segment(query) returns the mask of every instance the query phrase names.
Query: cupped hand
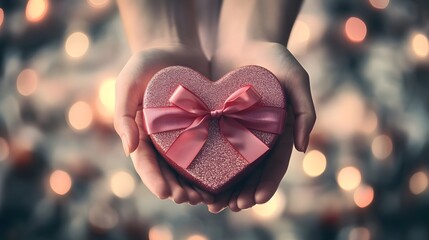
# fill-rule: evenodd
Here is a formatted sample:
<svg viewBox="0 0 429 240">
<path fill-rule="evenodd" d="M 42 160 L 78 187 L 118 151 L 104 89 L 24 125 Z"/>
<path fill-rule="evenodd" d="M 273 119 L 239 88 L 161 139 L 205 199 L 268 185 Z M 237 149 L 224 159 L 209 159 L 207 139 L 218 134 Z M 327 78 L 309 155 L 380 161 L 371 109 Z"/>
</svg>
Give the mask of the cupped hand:
<svg viewBox="0 0 429 240">
<path fill-rule="evenodd" d="M 116 99 L 114 125 L 116 131 L 121 138 L 124 150 L 127 156 L 130 154 L 135 168 L 144 183 L 153 194 L 162 199 L 171 198 L 174 202 L 179 203 L 189 202 L 191 204 L 196 204 L 202 202 L 209 203 L 213 201 L 212 196 L 194 187 L 173 172 L 160 158 L 153 147 L 150 138 L 143 130 L 141 106 L 145 89 L 148 82 L 156 72 L 166 67 L 176 65 L 187 66 L 207 76 L 209 75 L 209 65 L 207 60 L 203 53 L 199 48 L 191 47 L 185 45 L 167 43 L 169 44 L 159 44 L 141 51 L 133 55 L 129 60 L 118 76 L 116 83 Z"/>
<path fill-rule="evenodd" d="M 252 41 L 239 46 L 233 45 L 221 46 L 215 53 L 211 62 L 212 78 L 217 79 L 232 70 L 247 65 L 259 65 L 271 71 L 279 80 L 286 94 L 287 117 L 284 130 L 267 159 L 249 176 L 230 190 L 217 196 L 215 200 L 212 204 L 208 204 L 208 208 L 210 212 L 216 213 L 229 206 L 232 211 L 238 211 L 249 208 L 257 204 L 261 204 L 267 202 L 274 194 L 287 170 L 292 149 L 293 143 L 298 151 L 305 152 L 308 146 L 310 133 L 316 120 L 316 116 L 311 94 L 308 74 L 286 47 L 280 44 L 271 42 Z"/>
</svg>

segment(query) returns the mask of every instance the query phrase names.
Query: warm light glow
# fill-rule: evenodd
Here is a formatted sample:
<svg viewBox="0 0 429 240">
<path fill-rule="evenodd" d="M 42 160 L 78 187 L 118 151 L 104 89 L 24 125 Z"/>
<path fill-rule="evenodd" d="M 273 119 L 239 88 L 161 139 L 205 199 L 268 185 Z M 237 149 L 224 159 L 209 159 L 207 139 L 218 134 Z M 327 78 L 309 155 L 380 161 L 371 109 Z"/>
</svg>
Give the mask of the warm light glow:
<svg viewBox="0 0 429 240">
<path fill-rule="evenodd" d="M 281 216 L 286 206 L 286 198 L 282 191 L 281 190 L 277 190 L 277 191 L 274 195 L 268 202 L 264 204 L 256 205 L 252 208 L 253 213 L 259 218 L 266 220 L 267 219 L 273 219 L 277 218 Z"/>
<path fill-rule="evenodd" d="M 310 29 L 307 23 L 301 20 L 296 20 L 296 21 L 292 30 L 290 36 L 288 44 L 288 49 L 289 49 L 293 52 L 299 52 L 305 50 L 309 42 L 311 34 Z"/>
<path fill-rule="evenodd" d="M 65 43 L 65 48 L 66 52 L 70 57 L 74 58 L 78 58 L 83 56 L 87 51 L 89 47 L 90 43 L 88 36 L 84 33 L 80 32 L 75 32 L 71 34 L 70 34 Z"/>
<path fill-rule="evenodd" d="M 355 167 L 351 166 L 341 169 L 338 174 L 337 179 L 338 185 L 343 189 L 348 191 L 356 188 L 360 185 L 361 181 L 361 174 L 359 170 Z"/>
<path fill-rule="evenodd" d="M 110 0 L 87 0 L 88 4 L 92 7 L 97 8 L 102 8 L 108 5 L 109 3 L 110 5 Z"/>
<path fill-rule="evenodd" d="M 429 45 L 428 38 L 424 35 L 421 33 L 416 33 L 412 38 L 412 49 L 416 56 L 420 58 L 426 58 L 429 54 Z"/>
<path fill-rule="evenodd" d="M 159 225 L 158 226 L 154 226 L 149 229 L 149 230 L 148 237 L 149 235 L 149 240 L 173 240 L 173 235 L 171 231 L 167 226 Z"/>
<path fill-rule="evenodd" d="M 60 170 L 56 170 L 51 174 L 50 179 L 50 185 L 53 191 L 58 194 L 61 195 L 65 195 L 70 190 L 72 185 L 72 181 L 70 176 L 67 172 Z"/>
<path fill-rule="evenodd" d="M 303 161 L 303 169 L 306 174 L 312 177 L 315 177 L 320 175 L 325 171 L 326 167 L 326 158 L 324 154 L 319 151 L 315 150 L 311 150 L 313 151 L 308 152 L 304 158 Z"/>
<path fill-rule="evenodd" d="M 360 19 L 356 17 L 351 17 L 346 21 L 345 26 L 345 33 L 346 35 L 351 41 L 356 42 L 361 42 L 365 39 L 367 32 L 367 28 L 365 23 Z"/>
<path fill-rule="evenodd" d="M 375 8 L 378 9 L 385 9 L 389 4 L 389 0 L 369 0 L 370 4 Z"/>
<path fill-rule="evenodd" d="M 195 234 L 190 236 L 185 240 L 207 240 L 209 239 L 205 236 L 199 234 Z"/>
<path fill-rule="evenodd" d="M 0 161 L 6 160 L 9 156 L 10 151 L 9 146 L 6 140 L 0 137 Z"/>
<path fill-rule="evenodd" d="M 371 235 L 369 230 L 367 228 L 363 227 L 357 227 L 352 229 L 351 229 L 348 240 L 369 240 L 371 239 Z"/>
<path fill-rule="evenodd" d="M 393 145 L 392 141 L 390 137 L 386 135 L 382 135 L 375 137 L 372 143 L 372 152 L 375 158 L 382 160 L 387 158 L 387 157 L 391 155 L 393 149 Z"/>
<path fill-rule="evenodd" d="M 88 103 L 82 101 L 78 101 L 72 105 L 68 113 L 68 120 L 69 124 L 73 129 L 78 130 L 82 130 L 88 128 L 91 124 L 93 119 L 93 115 L 92 111 Z"/>
<path fill-rule="evenodd" d="M 363 185 L 362 185 L 355 190 L 354 195 L 354 201 L 357 206 L 361 208 L 364 208 L 370 205 L 372 202 L 374 198 L 374 191 L 372 187 L 371 186 Z"/>
<path fill-rule="evenodd" d="M 107 205 L 97 203 L 90 207 L 88 213 L 88 219 L 91 225 L 97 228 L 104 229 L 110 229 L 114 227 L 118 224 L 119 220 L 119 218 L 118 214 L 115 209 Z"/>
<path fill-rule="evenodd" d="M 133 177 L 128 173 L 124 171 L 119 171 L 112 176 L 110 180 L 110 186 L 112 191 L 117 197 L 124 198 L 129 197 L 133 192 L 135 188 L 135 182 Z"/>
<path fill-rule="evenodd" d="M 27 4 L 25 13 L 26 15 L 27 20 L 31 22 L 38 22 L 44 18 L 48 11 L 49 5 L 47 0 L 29 0 Z"/>
<path fill-rule="evenodd" d="M 378 118 L 377 114 L 373 111 L 369 111 L 362 122 L 361 129 L 363 133 L 369 134 L 373 133 L 377 128 L 378 124 Z"/>
<path fill-rule="evenodd" d="M 428 187 L 428 177 L 424 172 L 420 171 L 412 175 L 409 182 L 409 187 L 411 192 L 416 195 L 423 193 Z"/>
<path fill-rule="evenodd" d="M 115 105 L 115 79 L 108 79 L 102 83 L 99 90 L 99 99 L 103 106 L 103 109 L 100 109 L 100 113 L 101 112 L 103 116 L 109 117 L 113 117 L 114 113 Z"/>
<path fill-rule="evenodd" d="M 0 8 L 0 28 L 2 26 L 4 19 L 4 12 L 2 8 Z"/>
<path fill-rule="evenodd" d="M 38 76 L 36 72 L 34 70 L 30 69 L 25 69 L 18 75 L 16 84 L 18 92 L 22 95 L 24 96 L 28 96 L 32 94 L 36 91 L 38 83 Z"/>
</svg>

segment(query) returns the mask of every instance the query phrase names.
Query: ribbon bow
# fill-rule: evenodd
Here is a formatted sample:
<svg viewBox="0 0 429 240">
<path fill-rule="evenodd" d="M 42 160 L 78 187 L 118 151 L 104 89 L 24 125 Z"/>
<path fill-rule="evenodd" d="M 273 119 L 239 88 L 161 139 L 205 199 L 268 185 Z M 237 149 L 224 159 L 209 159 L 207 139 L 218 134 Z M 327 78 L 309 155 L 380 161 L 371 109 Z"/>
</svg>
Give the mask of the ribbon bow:
<svg viewBox="0 0 429 240">
<path fill-rule="evenodd" d="M 182 168 L 187 168 L 199 152 L 203 146 L 208 137 L 208 119 L 219 119 L 219 124 L 220 130 L 223 135 L 234 148 L 250 163 L 256 160 L 270 148 L 253 134 L 249 129 L 257 130 L 277 134 L 281 134 L 285 115 L 285 110 L 281 108 L 268 106 L 261 106 L 256 104 L 261 100 L 261 97 L 251 85 L 242 87 L 230 95 L 224 103 L 222 108 L 211 111 L 203 101 L 183 86 L 179 85 L 171 96 L 169 100 L 174 106 L 147 108 L 143 109 L 146 132 L 150 134 L 174 130 L 184 129 L 166 152 L 166 156 Z"/>
</svg>

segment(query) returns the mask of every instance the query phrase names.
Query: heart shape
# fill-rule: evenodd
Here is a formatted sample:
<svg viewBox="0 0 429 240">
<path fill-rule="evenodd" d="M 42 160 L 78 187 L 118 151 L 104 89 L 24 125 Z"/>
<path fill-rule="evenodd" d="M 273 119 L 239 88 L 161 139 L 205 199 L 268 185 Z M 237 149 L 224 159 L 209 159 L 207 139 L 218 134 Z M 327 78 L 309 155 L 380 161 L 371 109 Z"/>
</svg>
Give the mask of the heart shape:
<svg viewBox="0 0 429 240">
<path fill-rule="evenodd" d="M 244 87 L 250 86 L 256 91 L 260 98 L 259 105 L 285 109 L 285 96 L 279 81 L 270 71 L 258 66 L 244 66 L 227 74 L 217 81 L 211 81 L 199 73 L 189 68 L 178 66 L 172 66 L 159 71 L 149 82 L 144 95 L 143 108 L 160 108 L 174 106 L 169 100 L 180 85 L 188 90 L 201 100 L 210 110 L 220 109 L 231 94 Z M 180 129 L 160 132 L 150 134 L 153 144 L 158 151 L 177 172 L 199 187 L 211 193 L 219 193 L 249 172 L 266 157 L 266 153 L 258 155 L 257 159 L 250 163 L 236 150 L 222 133 L 219 127 L 219 119 L 214 118 L 208 120 L 208 136 L 198 153 L 188 166 L 182 167 L 165 154 L 184 130 Z M 270 148 L 272 147 L 277 138 L 277 134 L 249 129 L 260 141 Z"/>
</svg>

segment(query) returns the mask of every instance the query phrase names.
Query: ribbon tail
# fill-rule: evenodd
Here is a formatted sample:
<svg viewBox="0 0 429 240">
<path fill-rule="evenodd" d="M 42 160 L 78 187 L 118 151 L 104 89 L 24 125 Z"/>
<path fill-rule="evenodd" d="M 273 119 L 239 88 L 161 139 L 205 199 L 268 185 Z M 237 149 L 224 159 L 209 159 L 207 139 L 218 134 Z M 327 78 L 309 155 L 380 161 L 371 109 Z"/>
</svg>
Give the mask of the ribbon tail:
<svg viewBox="0 0 429 240">
<path fill-rule="evenodd" d="M 166 156 L 173 161 L 179 166 L 183 168 L 187 168 L 200 151 L 208 137 L 208 125 L 207 116 L 203 117 L 199 117 L 194 120 L 194 122 L 179 135 L 167 151 Z"/>
<path fill-rule="evenodd" d="M 234 119 L 225 117 L 219 120 L 220 128 L 221 132 L 227 139 L 236 151 L 242 155 L 244 159 L 251 163 L 257 159 L 270 149 L 269 147 L 258 138 L 244 126 Z"/>
</svg>

